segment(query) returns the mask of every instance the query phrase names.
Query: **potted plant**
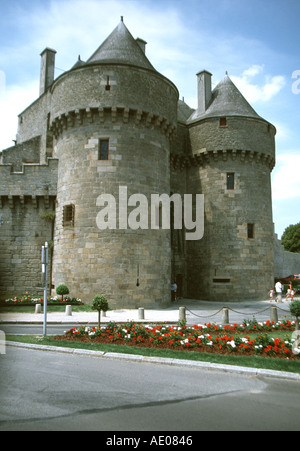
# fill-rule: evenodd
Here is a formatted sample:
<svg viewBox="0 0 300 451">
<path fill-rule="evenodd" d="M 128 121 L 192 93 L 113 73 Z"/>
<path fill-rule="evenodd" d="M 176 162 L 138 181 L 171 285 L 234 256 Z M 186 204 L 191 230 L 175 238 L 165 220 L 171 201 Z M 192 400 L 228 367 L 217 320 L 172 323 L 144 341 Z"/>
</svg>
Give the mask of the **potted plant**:
<svg viewBox="0 0 300 451">
<path fill-rule="evenodd" d="M 104 313 L 105 312 L 108 310 L 108 302 L 104 296 L 96 295 L 93 300 L 92 305 L 92 307 L 93 309 L 98 311 L 98 329 L 100 329 L 101 317 L 101 309 Z"/>
</svg>

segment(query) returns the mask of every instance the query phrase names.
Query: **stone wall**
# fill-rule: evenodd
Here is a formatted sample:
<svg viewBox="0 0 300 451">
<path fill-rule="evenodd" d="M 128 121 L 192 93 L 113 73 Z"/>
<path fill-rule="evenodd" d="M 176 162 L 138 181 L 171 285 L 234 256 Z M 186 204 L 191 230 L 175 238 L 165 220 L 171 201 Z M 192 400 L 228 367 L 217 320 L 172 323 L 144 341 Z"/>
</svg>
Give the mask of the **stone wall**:
<svg viewBox="0 0 300 451">
<path fill-rule="evenodd" d="M 2 198 L 2 205 L 0 209 L 0 299 L 2 300 L 16 296 L 21 296 L 28 292 L 29 294 L 42 296 L 43 290 L 41 268 L 41 248 L 44 243 L 52 240 L 52 223 L 47 220 L 42 218 L 40 214 L 54 209 L 54 199 L 41 197 L 33 198 L 27 195 L 23 198 L 17 196 L 10 200 L 6 197 Z"/>
<path fill-rule="evenodd" d="M 49 159 L 47 164 L 43 165 L 37 164 L 22 164 L 22 171 L 12 173 L 13 163 L 0 164 L 0 178 L 1 182 L 0 189 L 0 298 L 23 295 L 26 291 L 34 295 L 42 293 L 41 274 L 41 247 L 45 242 L 53 239 L 52 223 L 41 217 L 41 213 L 55 210 L 55 205 L 57 178 L 57 159 Z"/>
<path fill-rule="evenodd" d="M 22 163 L 40 163 L 40 136 L 37 136 L 21 144 L 17 144 L 14 146 L 9 148 L 2 151 L 0 155 L 0 164 L 11 164 L 11 172 L 22 172 Z"/>
<path fill-rule="evenodd" d="M 42 164 L 46 164 L 47 158 L 52 156 L 52 142 L 50 138 L 50 146 L 49 144 L 49 130 L 51 102 L 51 95 L 50 91 L 48 91 L 41 96 L 21 113 L 19 115 L 17 138 L 17 143 L 20 144 L 30 140 L 35 137 L 40 136 L 40 161 Z"/>
<path fill-rule="evenodd" d="M 276 234 L 274 236 L 274 278 L 284 278 L 290 275 L 295 274 L 300 274 L 300 253 L 294 253 L 285 251 L 283 246 L 278 238 Z"/>
</svg>

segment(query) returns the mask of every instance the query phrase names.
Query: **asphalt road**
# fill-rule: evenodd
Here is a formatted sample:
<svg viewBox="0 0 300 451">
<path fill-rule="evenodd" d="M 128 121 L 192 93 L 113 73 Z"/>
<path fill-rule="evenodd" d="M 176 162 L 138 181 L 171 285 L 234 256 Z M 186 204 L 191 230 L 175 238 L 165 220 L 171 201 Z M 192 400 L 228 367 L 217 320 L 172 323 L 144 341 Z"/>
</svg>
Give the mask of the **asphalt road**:
<svg viewBox="0 0 300 451">
<path fill-rule="evenodd" d="M 172 431 L 177 435 L 181 431 L 229 431 L 299 430 L 300 406 L 300 382 L 261 376 L 256 377 L 210 370 L 128 361 L 124 361 L 17 348 L 7 346 L 7 355 L 0 355 L 0 431 L 55 431 L 59 430 L 68 431 L 116 431 L 110 435 L 118 437 L 117 431 L 132 431 L 128 435 L 137 437 L 144 431 Z M 96 445 L 107 444 L 100 441 L 107 440 L 107 432 L 105 438 L 98 433 Z"/>
<path fill-rule="evenodd" d="M 22 335 L 43 335 L 43 325 L 27 324 L 0 324 L 0 328 L 5 334 Z M 78 327 L 78 324 L 71 325 L 47 324 L 47 335 L 62 335 L 68 330 L 73 327 Z"/>
</svg>

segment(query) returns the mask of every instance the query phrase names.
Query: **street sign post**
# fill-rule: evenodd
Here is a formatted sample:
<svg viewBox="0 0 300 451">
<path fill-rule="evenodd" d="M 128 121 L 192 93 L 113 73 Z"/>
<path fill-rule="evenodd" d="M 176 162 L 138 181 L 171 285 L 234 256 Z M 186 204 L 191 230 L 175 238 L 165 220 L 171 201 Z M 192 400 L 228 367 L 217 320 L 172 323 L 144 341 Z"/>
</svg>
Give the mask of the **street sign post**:
<svg viewBox="0 0 300 451">
<path fill-rule="evenodd" d="M 46 336 L 47 334 L 47 295 L 48 275 L 48 242 L 46 242 L 44 247 L 43 245 L 42 248 L 42 271 L 44 275 L 44 312 L 43 331 L 43 335 Z"/>
</svg>

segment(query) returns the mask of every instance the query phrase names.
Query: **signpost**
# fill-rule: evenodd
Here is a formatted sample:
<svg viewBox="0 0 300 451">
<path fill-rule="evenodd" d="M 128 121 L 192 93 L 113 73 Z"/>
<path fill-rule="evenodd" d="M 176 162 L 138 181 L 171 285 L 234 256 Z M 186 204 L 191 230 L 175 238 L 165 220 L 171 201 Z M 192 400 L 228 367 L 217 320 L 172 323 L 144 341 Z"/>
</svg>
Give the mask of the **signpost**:
<svg viewBox="0 0 300 451">
<path fill-rule="evenodd" d="M 43 335 L 46 336 L 47 334 L 47 295 L 48 275 L 48 242 L 46 242 L 44 247 L 43 245 L 42 248 L 42 260 L 41 258 L 42 264 L 42 272 L 44 275 L 44 312 L 43 331 Z"/>
</svg>

